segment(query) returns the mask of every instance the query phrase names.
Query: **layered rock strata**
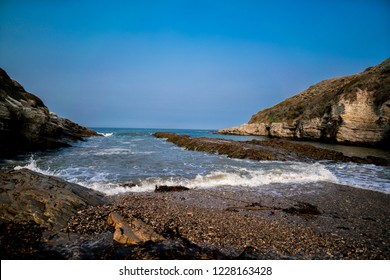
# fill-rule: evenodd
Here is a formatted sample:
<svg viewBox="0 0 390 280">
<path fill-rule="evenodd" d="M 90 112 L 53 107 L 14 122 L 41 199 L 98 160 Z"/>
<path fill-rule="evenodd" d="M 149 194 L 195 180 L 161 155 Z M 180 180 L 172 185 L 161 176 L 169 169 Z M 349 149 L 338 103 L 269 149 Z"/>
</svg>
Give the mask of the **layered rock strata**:
<svg viewBox="0 0 390 280">
<path fill-rule="evenodd" d="M 81 140 L 86 137 L 99 135 L 94 131 L 90 130 L 67 119 L 59 117 L 48 109 L 40 98 L 28 92 L 17 82 L 11 79 L 4 70 L 0 68 L 0 158 L 10 157 L 15 155 L 18 152 L 40 150 L 52 149 L 69 146 L 69 142 L 77 140 Z"/>
<path fill-rule="evenodd" d="M 298 94 L 270 108 L 261 111 L 253 115 L 247 124 L 218 131 L 222 134 L 256 135 L 307 140 L 313 140 L 357 145 L 389 147 L 390 137 L 390 58 L 376 66 L 368 68 L 364 72 L 353 75 L 325 80 L 312 86 Z"/>
</svg>

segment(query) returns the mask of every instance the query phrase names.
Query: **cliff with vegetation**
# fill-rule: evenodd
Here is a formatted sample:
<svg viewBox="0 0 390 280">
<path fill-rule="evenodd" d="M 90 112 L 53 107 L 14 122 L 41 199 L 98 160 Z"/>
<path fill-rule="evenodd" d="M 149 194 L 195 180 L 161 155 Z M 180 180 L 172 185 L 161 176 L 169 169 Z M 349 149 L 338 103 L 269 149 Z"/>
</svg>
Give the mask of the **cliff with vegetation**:
<svg viewBox="0 0 390 280">
<path fill-rule="evenodd" d="M 283 138 L 287 138 L 359 145 L 388 147 L 390 142 L 390 58 L 378 65 L 368 68 L 362 73 L 349 76 L 334 78 L 322 81 L 272 107 L 261 111 L 253 115 L 247 124 L 236 127 L 220 130 L 219 133 L 226 134 L 249 135 L 258 135 Z"/>
<path fill-rule="evenodd" d="M 59 117 L 47 108 L 40 98 L 28 92 L 17 82 L 11 79 L 5 71 L 0 68 L 0 158 L 10 157 L 19 152 L 52 149 L 68 146 L 70 141 L 81 140 L 86 137 L 99 135 L 97 133 L 79 125 L 67 119 Z"/>
</svg>

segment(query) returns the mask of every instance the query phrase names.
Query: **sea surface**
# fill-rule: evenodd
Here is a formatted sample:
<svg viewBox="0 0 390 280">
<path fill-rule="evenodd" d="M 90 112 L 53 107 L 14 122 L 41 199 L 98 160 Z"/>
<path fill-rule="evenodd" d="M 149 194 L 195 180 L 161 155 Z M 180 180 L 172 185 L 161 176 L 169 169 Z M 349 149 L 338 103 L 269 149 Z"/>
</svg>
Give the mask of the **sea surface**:
<svg viewBox="0 0 390 280">
<path fill-rule="evenodd" d="M 105 137 L 91 137 L 86 141 L 74 142 L 72 147 L 52 152 L 44 152 L 34 153 L 0 163 L 0 168 L 27 168 L 44 174 L 56 176 L 92 189 L 100 191 L 108 195 L 131 192 L 149 192 L 154 190 L 156 185 L 180 185 L 195 189 L 228 187 L 240 189 L 245 188 L 272 191 L 274 186 L 283 185 L 297 191 L 304 184 L 310 183 L 315 188 L 318 182 L 331 182 L 390 193 L 390 167 L 351 163 L 338 163 L 326 161 L 318 161 L 311 163 L 295 162 L 261 161 L 230 159 L 223 155 L 210 154 L 201 152 L 188 151 L 162 139 L 155 138 L 152 134 L 157 131 L 169 131 L 182 134 L 186 134 L 192 137 L 211 137 L 226 138 L 242 141 L 260 137 L 226 136 L 214 134 L 212 130 L 189 130 L 102 128 L 93 128 Z M 389 157 L 389 153 L 384 151 L 371 149 L 345 147 L 345 152 L 363 156 L 370 155 Z M 327 146 L 339 150 L 343 150 L 343 146 Z"/>
</svg>

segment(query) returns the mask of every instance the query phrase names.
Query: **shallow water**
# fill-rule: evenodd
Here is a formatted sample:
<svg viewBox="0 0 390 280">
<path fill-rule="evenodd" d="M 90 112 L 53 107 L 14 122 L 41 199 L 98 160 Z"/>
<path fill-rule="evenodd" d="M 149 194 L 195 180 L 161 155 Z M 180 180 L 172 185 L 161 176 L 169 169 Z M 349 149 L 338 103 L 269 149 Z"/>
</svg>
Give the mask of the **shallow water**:
<svg viewBox="0 0 390 280">
<path fill-rule="evenodd" d="M 383 192 L 390 193 L 390 167 L 351 163 L 339 163 L 322 161 L 313 163 L 265 161 L 258 162 L 249 160 L 230 159 L 225 156 L 184 150 L 162 139 L 155 138 L 152 134 L 162 129 L 130 129 L 94 128 L 105 137 L 93 137 L 84 142 L 77 142 L 71 147 L 54 152 L 34 153 L 29 156 L 7 161 L 1 164 L 2 167 L 20 168 L 25 167 L 42 173 L 56 176 L 111 195 L 128 192 L 138 192 L 153 191 L 156 185 L 183 185 L 190 188 L 217 188 L 223 186 L 257 189 L 267 188 L 273 184 L 287 184 L 297 187 L 301 184 L 324 181 L 377 190 Z M 197 137 L 214 137 L 238 140 L 248 140 L 262 137 L 250 137 L 217 135 L 207 130 L 165 130 Z"/>
<path fill-rule="evenodd" d="M 367 147 L 349 146 L 338 144 L 332 144 L 316 142 L 308 141 L 294 141 L 294 143 L 303 144 L 309 144 L 316 147 L 326 149 L 342 152 L 344 155 L 352 157 L 352 156 L 363 157 L 372 156 L 390 159 L 390 150 L 386 150 Z"/>
</svg>

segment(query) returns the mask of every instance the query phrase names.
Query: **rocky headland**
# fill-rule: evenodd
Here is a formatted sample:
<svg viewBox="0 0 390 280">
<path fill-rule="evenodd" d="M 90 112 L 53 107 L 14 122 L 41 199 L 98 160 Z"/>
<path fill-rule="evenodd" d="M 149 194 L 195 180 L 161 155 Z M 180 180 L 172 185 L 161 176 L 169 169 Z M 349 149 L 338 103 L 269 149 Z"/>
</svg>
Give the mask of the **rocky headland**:
<svg viewBox="0 0 390 280">
<path fill-rule="evenodd" d="M 349 76 L 334 78 L 322 81 L 270 108 L 265 109 L 253 115 L 247 124 L 218 131 L 222 134 L 249 135 L 256 135 L 303 140 L 312 140 L 325 142 L 389 148 L 390 138 L 390 58 L 378 65 L 367 69 L 363 72 Z"/>
<path fill-rule="evenodd" d="M 53 149 L 70 146 L 70 142 L 78 140 L 83 140 L 84 137 L 97 136 L 96 132 L 79 125 L 67 119 L 59 117 L 48 109 L 40 98 L 28 92 L 17 82 L 11 79 L 5 71 L 0 68 L 0 158 L 12 157 L 18 153 L 31 151 Z"/>
</svg>

